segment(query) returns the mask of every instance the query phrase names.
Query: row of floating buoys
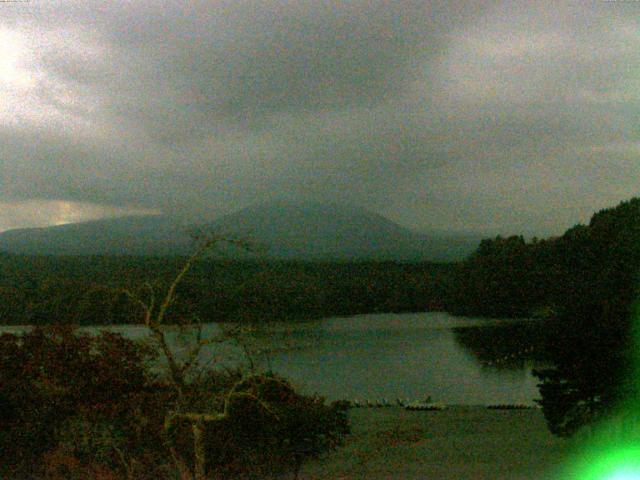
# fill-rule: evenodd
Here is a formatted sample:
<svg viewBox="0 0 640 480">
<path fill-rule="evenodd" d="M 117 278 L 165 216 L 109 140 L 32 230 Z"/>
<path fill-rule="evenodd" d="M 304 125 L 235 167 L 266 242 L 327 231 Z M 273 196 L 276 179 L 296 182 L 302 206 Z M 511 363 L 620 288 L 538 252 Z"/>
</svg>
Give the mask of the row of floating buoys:
<svg viewBox="0 0 640 480">
<path fill-rule="evenodd" d="M 357 399 L 351 400 L 346 400 L 352 408 L 381 408 L 393 406 L 386 398 L 382 398 L 374 401 L 367 399 L 361 401 Z"/>
<path fill-rule="evenodd" d="M 404 406 L 405 410 L 418 411 L 441 411 L 447 409 L 446 405 L 438 402 L 434 403 L 418 402 L 414 402 Z"/>
<path fill-rule="evenodd" d="M 441 411 L 447 409 L 447 405 L 440 402 L 432 402 L 430 396 L 424 401 L 411 401 L 407 399 L 396 399 L 395 404 L 407 410 L 414 411 Z M 381 408 L 395 406 L 386 399 L 383 398 L 375 401 L 365 400 L 361 401 L 357 399 L 351 400 L 343 400 L 352 408 Z M 521 410 L 539 408 L 539 405 L 515 403 L 511 404 L 490 404 L 485 406 L 486 409 L 497 410 Z"/>
<path fill-rule="evenodd" d="M 487 405 L 486 407 L 487 409 L 500 410 L 519 410 L 536 408 L 537 407 L 533 405 L 523 404 L 495 404 L 491 405 Z"/>
<path fill-rule="evenodd" d="M 430 395 L 425 401 L 411 401 L 408 399 L 403 399 L 397 398 L 394 404 L 408 410 L 443 410 L 447 407 L 444 404 L 431 401 Z M 385 398 L 384 398 L 375 401 L 367 400 L 361 401 L 357 399 L 351 400 L 345 400 L 352 408 L 381 408 L 395 406 Z"/>
</svg>

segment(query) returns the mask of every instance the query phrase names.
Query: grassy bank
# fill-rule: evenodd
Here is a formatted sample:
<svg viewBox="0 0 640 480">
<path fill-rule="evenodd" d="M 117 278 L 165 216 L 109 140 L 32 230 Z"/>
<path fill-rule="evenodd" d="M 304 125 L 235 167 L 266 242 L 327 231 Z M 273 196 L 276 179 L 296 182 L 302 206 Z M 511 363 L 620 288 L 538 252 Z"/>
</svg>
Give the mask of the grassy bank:
<svg viewBox="0 0 640 480">
<path fill-rule="evenodd" d="M 541 411 L 537 409 L 521 410 L 490 410 L 480 407 L 455 407 L 439 412 L 412 412 L 396 407 L 382 408 L 351 409 L 350 414 L 353 432 L 344 447 L 324 458 L 305 467 L 301 475 L 306 480 L 366 479 L 371 480 L 391 479 L 468 480 L 556 480 L 554 472 L 561 466 L 571 447 L 571 442 L 551 435 L 547 430 Z"/>
</svg>

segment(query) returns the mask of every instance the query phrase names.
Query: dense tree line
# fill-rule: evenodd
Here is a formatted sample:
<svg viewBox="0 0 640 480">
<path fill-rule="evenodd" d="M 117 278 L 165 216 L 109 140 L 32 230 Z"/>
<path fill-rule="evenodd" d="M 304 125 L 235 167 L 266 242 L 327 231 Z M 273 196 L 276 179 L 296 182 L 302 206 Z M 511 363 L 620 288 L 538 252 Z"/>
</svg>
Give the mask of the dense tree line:
<svg viewBox="0 0 640 480">
<path fill-rule="evenodd" d="M 571 267 L 559 246 L 557 239 L 543 240 L 534 239 L 528 242 L 521 236 L 499 237 L 483 240 L 478 248 L 467 260 L 456 266 L 447 297 L 447 309 L 454 314 L 493 317 L 518 318 L 525 317 L 547 317 L 554 313 L 563 299 L 563 290 L 568 287 Z"/>
<path fill-rule="evenodd" d="M 633 395 L 636 388 L 633 372 L 639 346 L 634 343 L 634 306 L 638 298 L 638 272 L 640 268 L 640 199 L 636 198 L 594 214 L 588 225 L 577 225 L 555 239 L 526 241 L 521 237 L 497 238 L 484 241 L 473 255 L 456 268 L 447 307 L 455 313 L 507 317 L 548 316 L 545 339 L 546 356 L 553 367 L 536 372 L 541 381 L 542 405 L 551 430 L 559 435 L 570 435 L 582 426 L 604 416 Z"/>
<path fill-rule="evenodd" d="M 380 312 L 396 312 L 440 310 L 444 307 L 447 284 L 445 280 L 452 267 L 446 264 L 378 262 L 296 262 L 226 261 L 209 259 L 199 262 L 179 289 L 180 307 L 172 313 L 179 316 L 187 309 L 205 321 L 262 321 L 298 319 Z M 35 257 L 0 254 L 0 323 L 41 325 L 53 323 L 98 324 L 136 323 L 140 312 L 130 301 L 123 290 L 136 288 L 146 282 L 167 284 L 185 259 L 181 257 L 155 258 L 129 257 Z"/>
<path fill-rule="evenodd" d="M 588 226 L 578 226 L 567 232 L 559 241 L 559 246 L 572 270 L 563 292 L 564 298 L 552 339 L 549 343 L 549 352 L 554 361 L 554 367 L 540 372 L 542 405 L 553 432 L 563 435 L 571 434 L 584 424 L 597 420 L 613 412 L 615 408 L 637 395 L 634 369 L 638 356 L 635 352 L 640 346 L 635 342 L 636 316 L 633 309 L 638 299 L 638 274 L 640 267 L 640 199 L 633 199 L 616 207 L 599 212 L 593 216 Z"/>
</svg>

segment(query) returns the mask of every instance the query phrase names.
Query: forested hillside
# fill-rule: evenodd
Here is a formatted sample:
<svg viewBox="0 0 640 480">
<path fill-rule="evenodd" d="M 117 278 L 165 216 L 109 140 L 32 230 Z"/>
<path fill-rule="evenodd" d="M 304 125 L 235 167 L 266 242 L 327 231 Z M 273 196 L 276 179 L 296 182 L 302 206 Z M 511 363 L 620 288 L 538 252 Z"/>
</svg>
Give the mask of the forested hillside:
<svg viewBox="0 0 640 480">
<path fill-rule="evenodd" d="M 542 404 L 552 431 L 564 435 L 571 434 L 582 425 L 613 411 L 613 407 L 634 394 L 638 387 L 634 381 L 633 370 L 637 346 L 634 342 L 635 309 L 638 299 L 638 273 L 640 269 L 640 199 L 635 198 L 593 215 L 588 225 L 577 225 L 558 238 L 526 242 L 522 237 L 497 238 L 483 241 L 475 253 L 456 268 L 447 307 L 454 313 L 512 317 L 538 315 L 550 317 L 546 349 L 554 367 L 540 371 Z"/>
<path fill-rule="evenodd" d="M 477 250 L 456 268 L 447 306 L 451 312 L 466 315 L 479 315 L 495 317 L 551 316 L 573 309 L 576 297 L 603 298 L 617 298 L 622 294 L 621 287 L 628 288 L 640 262 L 638 247 L 640 243 L 640 199 L 632 199 L 613 208 L 603 210 L 595 214 L 588 225 L 576 225 L 561 236 L 544 240 L 534 239 L 527 241 L 521 236 L 499 237 L 483 240 Z"/>
</svg>

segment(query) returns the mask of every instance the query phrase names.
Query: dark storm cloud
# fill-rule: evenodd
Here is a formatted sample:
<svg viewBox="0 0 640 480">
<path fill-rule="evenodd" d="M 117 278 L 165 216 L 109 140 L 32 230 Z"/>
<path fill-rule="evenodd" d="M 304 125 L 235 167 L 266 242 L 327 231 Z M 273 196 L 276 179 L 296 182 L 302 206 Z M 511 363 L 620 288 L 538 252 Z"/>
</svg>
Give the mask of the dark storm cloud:
<svg viewBox="0 0 640 480">
<path fill-rule="evenodd" d="M 211 215 L 277 197 L 339 200 L 367 205 L 413 226 L 501 231 L 520 229 L 554 232 L 585 218 L 588 212 L 637 193 L 633 178 L 640 170 L 633 162 L 639 152 L 640 62 L 638 24 L 631 2 L 431 2 L 406 0 L 397 2 L 252 1 L 134 2 L 90 4 L 86 2 L 37 3 L 4 9 L 1 26 L 16 34 L 22 56 L 0 70 L 10 102 L 0 115 L 15 120 L 0 128 L 0 200 L 59 199 L 114 205 L 135 205 L 194 216 Z"/>
</svg>

